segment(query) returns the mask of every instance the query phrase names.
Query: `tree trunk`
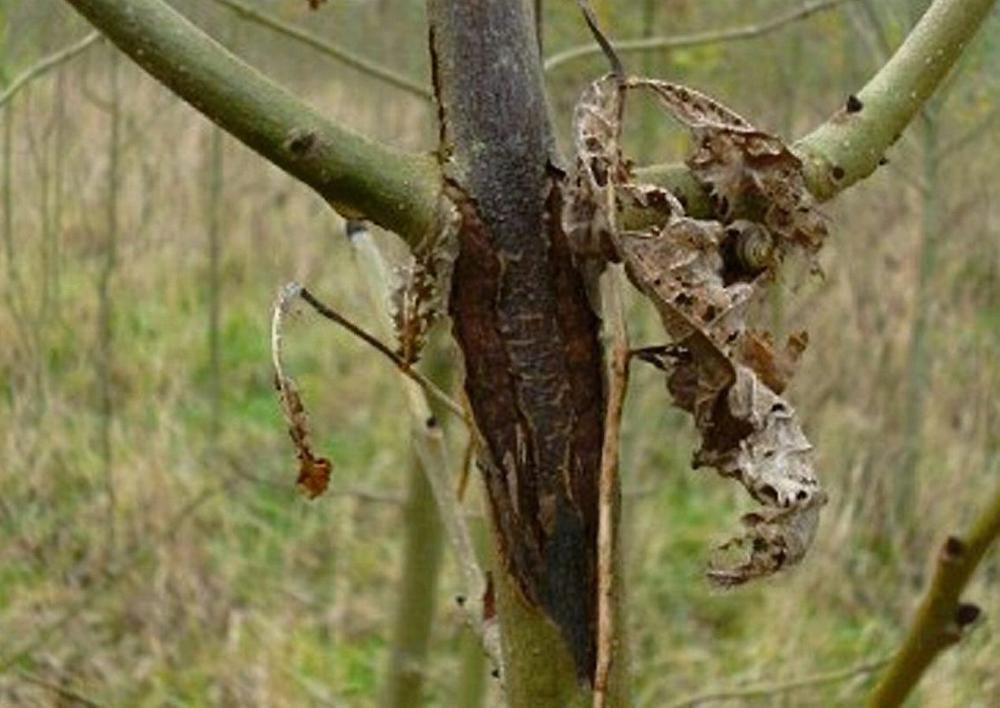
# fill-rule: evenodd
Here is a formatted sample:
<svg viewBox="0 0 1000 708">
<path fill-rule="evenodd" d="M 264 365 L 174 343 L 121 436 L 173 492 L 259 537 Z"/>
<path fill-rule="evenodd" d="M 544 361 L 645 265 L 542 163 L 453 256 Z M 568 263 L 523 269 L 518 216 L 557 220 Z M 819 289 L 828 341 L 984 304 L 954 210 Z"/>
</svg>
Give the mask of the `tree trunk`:
<svg viewBox="0 0 1000 708">
<path fill-rule="evenodd" d="M 454 333 L 466 360 L 466 392 L 486 445 L 479 461 L 491 507 L 497 560 L 494 576 L 506 671 L 505 682 L 511 706 L 587 705 L 593 680 L 596 651 L 596 558 L 598 487 L 604 420 L 602 365 L 598 320 L 589 303 L 583 278 L 574 266 L 561 223 L 561 177 L 544 92 L 531 9 L 519 0 L 461 3 L 429 1 L 431 51 L 441 130 L 440 156 L 448 194 L 460 214 L 459 250 L 450 298 Z"/>
</svg>

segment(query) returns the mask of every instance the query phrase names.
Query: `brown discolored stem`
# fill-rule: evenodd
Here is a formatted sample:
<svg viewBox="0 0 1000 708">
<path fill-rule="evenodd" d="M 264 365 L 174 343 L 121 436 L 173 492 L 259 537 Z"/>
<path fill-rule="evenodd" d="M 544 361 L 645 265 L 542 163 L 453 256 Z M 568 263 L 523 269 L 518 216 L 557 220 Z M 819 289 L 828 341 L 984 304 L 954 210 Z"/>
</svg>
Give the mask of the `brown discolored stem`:
<svg viewBox="0 0 1000 708">
<path fill-rule="evenodd" d="M 498 551 L 497 596 L 511 706 L 587 704 L 595 667 L 597 502 L 603 428 L 602 362 L 597 318 L 589 305 L 582 277 L 573 264 L 560 221 L 560 181 L 530 6 L 518 0 L 470 3 L 430 0 L 428 7 L 435 86 L 441 124 L 441 153 L 448 194 L 461 213 L 460 250 L 455 267 L 451 304 L 454 332 L 466 361 L 466 391 L 486 448 L 479 459 L 492 509 Z"/>
</svg>

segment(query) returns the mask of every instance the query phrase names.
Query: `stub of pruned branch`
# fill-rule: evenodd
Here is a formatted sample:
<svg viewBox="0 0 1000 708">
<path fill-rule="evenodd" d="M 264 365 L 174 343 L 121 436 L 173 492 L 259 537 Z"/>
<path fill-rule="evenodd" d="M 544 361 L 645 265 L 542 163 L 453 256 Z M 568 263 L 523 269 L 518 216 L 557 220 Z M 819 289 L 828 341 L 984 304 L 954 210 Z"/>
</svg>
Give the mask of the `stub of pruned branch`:
<svg viewBox="0 0 1000 708">
<path fill-rule="evenodd" d="M 294 382 L 286 373 L 283 360 L 282 337 L 284 321 L 291 312 L 293 304 L 302 292 L 302 286 L 293 282 L 281 288 L 273 308 L 271 331 L 272 359 L 275 373 L 275 385 L 282 410 L 287 422 L 289 434 L 293 443 L 299 464 L 297 488 L 310 499 L 320 496 L 328 487 L 332 466 L 330 460 L 316 455 L 311 446 L 306 411 L 300 394 Z"/>
<path fill-rule="evenodd" d="M 801 162 L 779 138 L 757 129 L 739 115 L 697 91 L 672 83 L 613 75 L 592 83 L 578 102 L 575 115 L 576 167 L 570 179 L 563 221 L 581 261 L 622 261 L 632 283 L 655 305 L 671 345 L 657 361 L 667 372 L 667 387 L 676 405 L 692 414 L 702 440 L 694 465 L 714 467 L 722 476 L 738 480 L 763 509 L 743 516 L 744 534 L 722 545 L 708 575 L 715 582 L 729 587 L 771 573 L 801 560 L 811 543 L 825 497 L 814 474 L 809 443 L 790 404 L 781 396 L 807 340 L 804 333 L 792 337 L 784 348 L 777 348 L 768 332 L 749 326 L 750 311 L 786 257 L 798 253 L 812 259 L 826 237 L 826 224 L 805 187 Z M 624 98 L 630 90 L 649 90 L 668 113 L 689 128 L 696 146 L 686 162 L 712 197 L 715 218 L 708 220 L 686 217 L 682 204 L 668 190 L 636 182 L 620 147 Z M 618 226 L 618 214 L 625 209 L 649 212 L 647 223 L 664 224 L 630 232 Z"/>
</svg>

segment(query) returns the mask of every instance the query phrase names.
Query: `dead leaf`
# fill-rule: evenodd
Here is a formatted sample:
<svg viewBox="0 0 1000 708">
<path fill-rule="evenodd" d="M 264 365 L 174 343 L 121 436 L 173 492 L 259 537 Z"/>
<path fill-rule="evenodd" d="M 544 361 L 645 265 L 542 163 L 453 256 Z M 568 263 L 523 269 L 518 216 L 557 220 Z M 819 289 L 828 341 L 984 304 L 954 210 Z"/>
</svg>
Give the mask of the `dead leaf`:
<svg viewBox="0 0 1000 708">
<path fill-rule="evenodd" d="M 760 297 L 788 252 L 815 254 L 826 236 L 826 226 L 804 184 L 801 161 L 777 138 L 757 129 L 739 115 L 697 91 L 676 84 L 612 75 L 593 83 L 582 95 L 575 112 L 576 165 L 568 180 L 564 224 L 580 260 L 622 260 L 631 281 L 655 306 L 665 331 L 674 344 L 656 363 L 667 371 L 667 385 L 676 405 L 692 414 L 703 441 L 694 463 L 713 467 L 724 477 L 737 479 L 764 510 L 744 517 L 745 533 L 721 548 L 737 556 L 728 566 L 716 559 L 708 575 L 716 584 L 735 585 L 799 562 L 811 543 L 825 497 L 813 473 L 811 450 L 791 406 L 781 397 L 806 342 L 804 334 L 792 339 L 784 352 L 776 353 L 768 332 L 748 326 L 751 302 Z M 713 195 L 714 219 L 690 219 L 674 196 L 662 188 L 636 183 L 620 146 L 625 95 L 632 89 L 651 90 L 668 112 L 691 130 L 696 147 L 687 164 Z M 650 227 L 629 231 L 618 226 L 619 214 L 625 209 L 648 212 Z"/>
<path fill-rule="evenodd" d="M 294 446 L 299 464 L 297 487 L 304 495 L 311 499 L 318 497 L 327 489 L 333 464 L 327 459 L 316 455 L 311 448 L 306 409 L 294 381 L 286 375 L 282 355 L 282 336 L 284 319 L 289 315 L 292 305 L 303 289 L 296 283 L 290 283 L 281 289 L 273 309 L 271 330 L 272 358 L 275 371 L 275 385 L 282 410 L 287 422 L 289 434 Z"/>
</svg>

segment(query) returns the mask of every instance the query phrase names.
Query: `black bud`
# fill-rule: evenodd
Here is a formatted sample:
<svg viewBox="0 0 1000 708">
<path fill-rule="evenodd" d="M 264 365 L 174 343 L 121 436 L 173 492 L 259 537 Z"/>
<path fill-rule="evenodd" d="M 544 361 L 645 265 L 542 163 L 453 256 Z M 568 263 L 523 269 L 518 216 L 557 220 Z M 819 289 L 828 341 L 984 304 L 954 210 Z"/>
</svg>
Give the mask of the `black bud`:
<svg viewBox="0 0 1000 708">
<path fill-rule="evenodd" d="M 846 111 L 849 113 L 856 113 L 861 111 L 863 107 L 862 101 L 856 96 L 852 94 L 848 97 L 846 105 Z"/>
<path fill-rule="evenodd" d="M 460 606 L 464 606 L 464 605 L 466 601 L 466 597 L 462 595 L 457 595 L 455 598 L 455 602 Z"/>
<path fill-rule="evenodd" d="M 426 421 L 425 424 L 427 428 L 435 428 L 438 424 L 435 416 L 429 416 Z"/>
<path fill-rule="evenodd" d="M 963 555 L 965 548 L 965 544 L 958 538 L 954 536 L 949 536 L 946 540 L 944 546 L 944 552 L 945 558 L 951 560 L 956 559 Z"/>
<path fill-rule="evenodd" d="M 843 179 L 845 175 L 845 171 L 840 165 L 832 167 L 832 175 L 835 180 Z"/>
<path fill-rule="evenodd" d="M 969 603 L 960 603 L 956 610 L 954 619 L 956 624 L 961 628 L 972 624 L 981 615 L 981 610 L 977 605 Z"/>
<path fill-rule="evenodd" d="M 287 142 L 287 147 L 294 155 L 301 156 L 307 153 L 317 143 L 317 135 L 313 131 L 296 129 L 291 133 Z"/>
</svg>

